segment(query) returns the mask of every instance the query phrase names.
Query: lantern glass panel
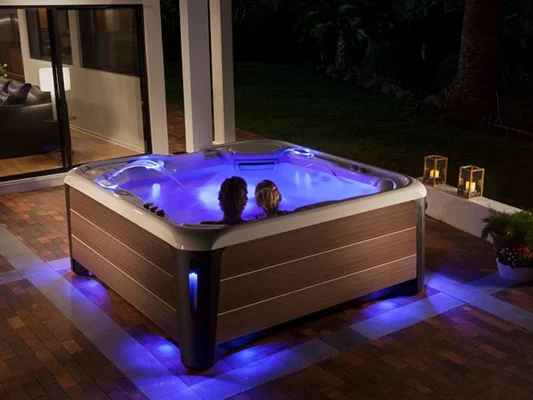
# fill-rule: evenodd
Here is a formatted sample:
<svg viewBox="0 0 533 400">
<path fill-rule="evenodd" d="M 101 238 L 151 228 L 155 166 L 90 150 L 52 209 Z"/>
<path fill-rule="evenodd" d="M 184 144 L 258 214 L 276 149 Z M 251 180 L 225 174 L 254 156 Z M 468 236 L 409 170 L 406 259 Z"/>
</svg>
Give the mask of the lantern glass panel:
<svg viewBox="0 0 533 400">
<path fill-rule="evenodd" d="M 485 170 L 480 167 L 472 165 L 460 167 L 459 173 L 458 190 L 458 195 L 468 199 L 470 199 L 483 196 Z"/>
<path fill-rule="evenodd" d="M 424 167 L 423 182 L 428 185 L 433 186 L 440 186 L 445 185 L 447 180 L 448 158 L 438 155 L 429 155 L 424 158 Z"/>
</svg>

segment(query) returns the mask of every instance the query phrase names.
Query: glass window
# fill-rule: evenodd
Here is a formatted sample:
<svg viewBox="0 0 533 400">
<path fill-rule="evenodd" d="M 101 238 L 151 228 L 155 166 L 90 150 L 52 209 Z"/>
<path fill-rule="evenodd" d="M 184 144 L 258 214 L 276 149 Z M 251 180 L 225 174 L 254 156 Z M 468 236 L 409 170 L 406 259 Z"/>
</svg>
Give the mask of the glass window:
<svg viewBox="0 0 533 400">
<path fill-rule="evenodd" d="M 35 59 L 49 61 L 51 60 L 50 49 L 50 39 L 49 35 L 47 14 L 46 9 L 37 9 L 33 10 L 26 10 L 26 15 L 28 36 L 30 51 L 30 58 Z M 72 65 L 72 54 L 68 16 L 68 11 L 61 10 L 57 12 L 62 62 L 66 64 Z"/>
<path fill-rule="evenodd" d="M 83 67 L 93 69 L 135 76 L 139 76 L 139 68 L 137 34 L 137 28 L 135 16 L 135 10 L 127 8 L 119 8 L 115 9 L 79 10 L 80 37 Z"/>
</svg>

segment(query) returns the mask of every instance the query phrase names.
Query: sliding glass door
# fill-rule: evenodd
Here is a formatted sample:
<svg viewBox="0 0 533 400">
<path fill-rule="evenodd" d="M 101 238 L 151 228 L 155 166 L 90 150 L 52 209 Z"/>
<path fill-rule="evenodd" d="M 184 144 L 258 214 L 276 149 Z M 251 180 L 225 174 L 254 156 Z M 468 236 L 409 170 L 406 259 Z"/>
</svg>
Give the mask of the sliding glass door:
<svg viewBox="0 0 533 400">
<path fill-rule="evenodd" d="M 5 75 L 0 82 L 0 90 L 3 86 L 12 91 L 17 87 L 24 87 L 18 109 L 8 108 L 13 100 L 9 93 L 1 96 L 10 98 L 6 105 L 0 104 L 0 133 L 10 138 L 4 149 L 5 154 L 0 154 L 0 180 L 10 179 L 68 170 L 73 166 L 88 162 L 151 152 L 145 66 L 142 8 L 138 6 L 108 6 L 100 7 L 0 9 L 0 36 L 0 63 L 8 64 Z M 8 49 L 19 49 L 15 60 L 3 61 Z M 8 129 L 3 122 L 2 113 L 10 112 L 10 121 L 19 120 Z M 2 15 L 7 15 L 14 21 L 4 33 Z M 26 125 L 20 123 L 24 111 L 31 116 Z M 11 66 L 19 66 L 16 71 Z"/>
<path fill-rule="evenodd" d="M 0 151 L 0 181 L 15 176 L 25 176 L 45 171 L 61 170 L 65 165 L 64 148 L 61 130 L 53 100 L 52 57 L 52 46 L 50 38 L 52 16 L 45 9 L 37 10 L 27 10 L 8 8 L 0 8 L 0 64 L 3 68 L 0 72 L 0 135 L 3 141 Z M 49 87 L 44 87 L 40 81 L 39 71 L 43 67 L 50 71 Z M 29 57 L 28 39 L 30 33 L 33 38 L 29 43 L 39 43 L 41 47 L 38 51 L 38 59 L 35 53 Z M 34 20 L 28 24 L 27 14 Z"/>
</svg>

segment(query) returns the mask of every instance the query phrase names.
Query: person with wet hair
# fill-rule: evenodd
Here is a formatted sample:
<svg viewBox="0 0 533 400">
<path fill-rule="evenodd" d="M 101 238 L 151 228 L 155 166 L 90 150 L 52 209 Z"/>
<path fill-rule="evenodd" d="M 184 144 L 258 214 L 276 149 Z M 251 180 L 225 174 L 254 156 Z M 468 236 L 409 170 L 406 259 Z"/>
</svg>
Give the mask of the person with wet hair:
<svg viewBox="0 0 533 400">
<path fill-rule="evenodd" d="M 218 197 L 220 210 L 223 212 L 223 218 L 218 221 L 202 221 L 201 224 L 211 224 L 234 225 L 245 222 L 242 218 L 242 214 L 248 200 L 247 182 L 243 178 L 235 176 L 224 180 L 220 188 Z"/>
<path fill-rule="evenodd" d="M 279 210 L 279 205 L 282 200 L 282 196 L 276 184 L 269 180 L 264 180 L 256 186 L 255 193 L 255 197 L 256 203 L 263 211 L 264 215 L 256 217 L 256 219 L 266 217 L 271 217 L 280 215 L 288 213 L 285 211 Z"/>
</svg>

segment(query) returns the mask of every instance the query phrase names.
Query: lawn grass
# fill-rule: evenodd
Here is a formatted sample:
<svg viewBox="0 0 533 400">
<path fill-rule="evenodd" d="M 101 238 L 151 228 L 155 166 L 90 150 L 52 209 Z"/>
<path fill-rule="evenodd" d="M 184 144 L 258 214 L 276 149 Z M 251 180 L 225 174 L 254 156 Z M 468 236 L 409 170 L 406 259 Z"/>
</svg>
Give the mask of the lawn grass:
<svg viewBox="0 0 533 400">
<path fill-rule="evenodd" d="M 533 208 L 533 180 L 528 178 L 533 176 L 533 155 L 530 147 L 511 140 L 507 144 L 501 140 L 502 134 L 494 133 L 488 141 L 485 132 L 476 132 L 454 127 L 408 122 L 400 117 L 410 108 L 406 103 L 392 98 L 362 90 L 352 83 L 337 80 L 316 72 L 310 67 L 255 64 L 251 65 L 237 65 L 235 69 L 236 126 L 268 138 L 284 140 L 333 154 L 400 172 L 416 177 L 421 175 L 424 155 L 437 153 L 449 157 L 449 184 L 456 185 L 459 165 L 476 164 L 486 168 L 485 196 L 520 208 Z M 183 104 L 180 78 L 167 71 L 167 102 Z"/>
</svg>

